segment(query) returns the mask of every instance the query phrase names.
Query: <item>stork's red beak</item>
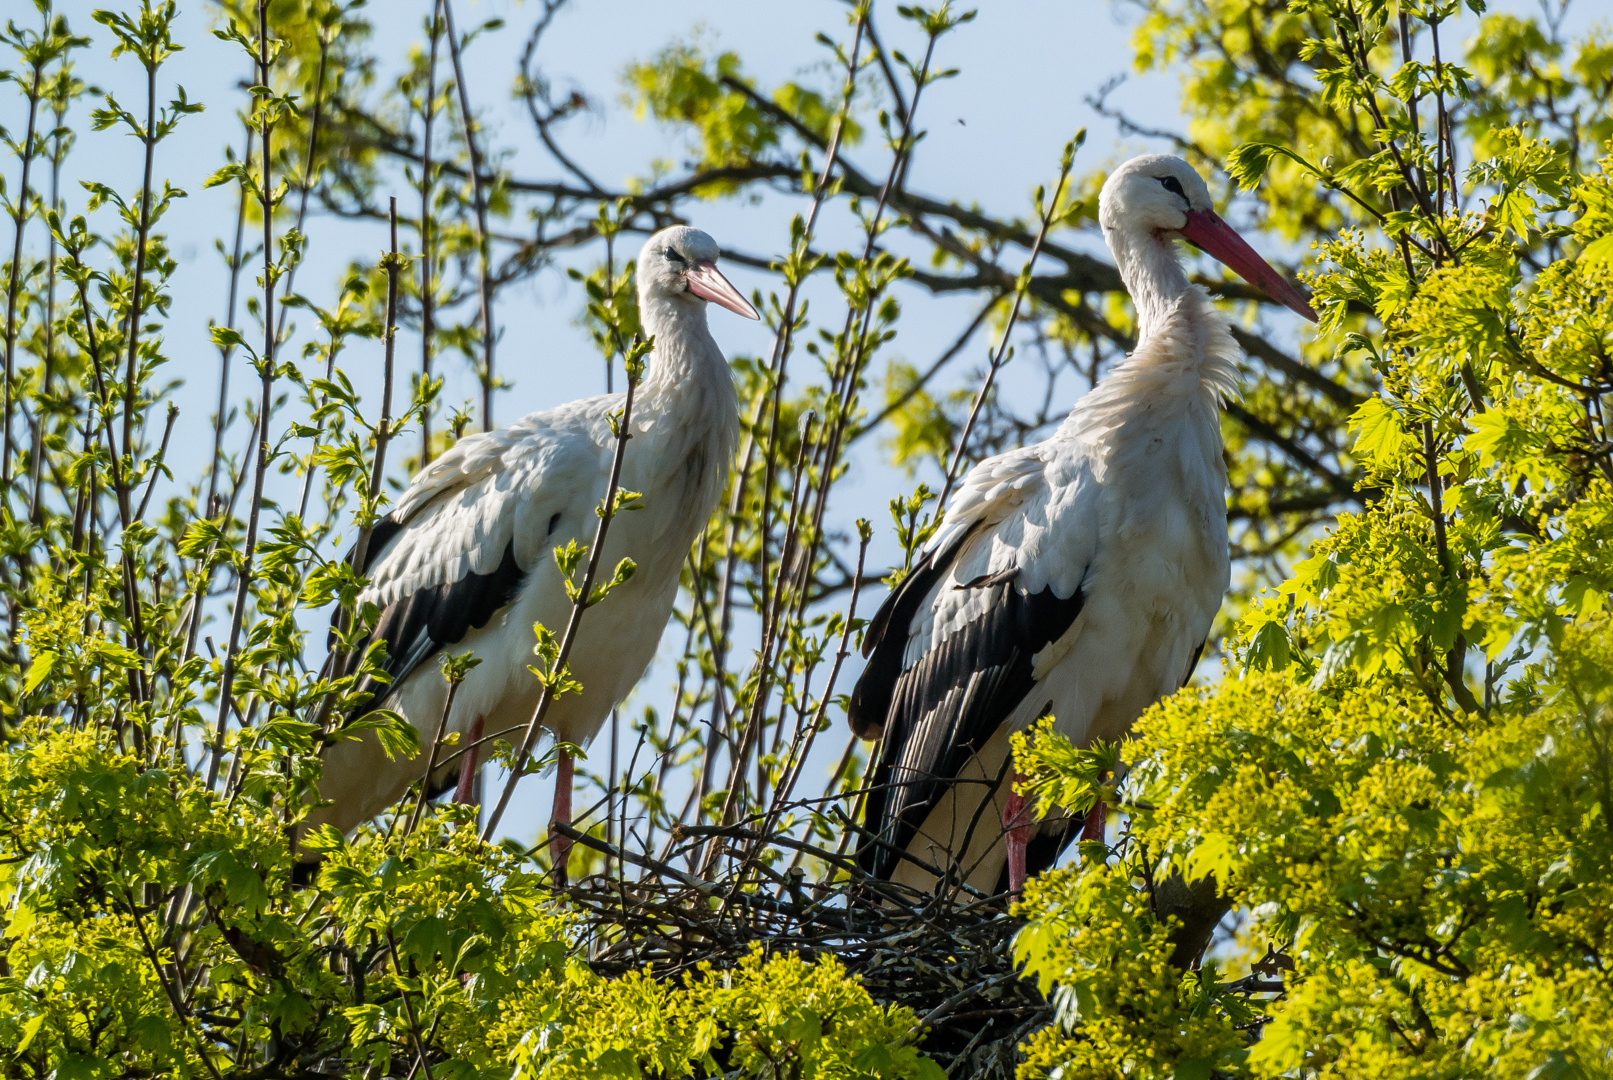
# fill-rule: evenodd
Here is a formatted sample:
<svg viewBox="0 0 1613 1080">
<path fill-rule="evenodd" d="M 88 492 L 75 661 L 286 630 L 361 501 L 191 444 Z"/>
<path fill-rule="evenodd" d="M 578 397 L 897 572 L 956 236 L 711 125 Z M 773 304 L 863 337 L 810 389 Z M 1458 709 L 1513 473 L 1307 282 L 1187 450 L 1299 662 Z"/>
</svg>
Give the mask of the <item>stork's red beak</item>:
<svg viewBox="0 0 1613 1080">
<path fill-rule="evenodd" d="M 687 273 L 688 289 L 692 294 L 750 319 L 760 320 L 759 314 L 743 296 L 718 270 L 713 260 L 701 260 Z"/>
<path fill-rule="evenodd" d="M 1187 211 L 1187 223 L 1179 232 L 1183 238 L 1224 264 L 1249 283 L 1264 292 L 1272 299 L 1314 323 L 1318 318 L 1304 293 L 1275 270 L 1213 210 Z"/>
</svg>

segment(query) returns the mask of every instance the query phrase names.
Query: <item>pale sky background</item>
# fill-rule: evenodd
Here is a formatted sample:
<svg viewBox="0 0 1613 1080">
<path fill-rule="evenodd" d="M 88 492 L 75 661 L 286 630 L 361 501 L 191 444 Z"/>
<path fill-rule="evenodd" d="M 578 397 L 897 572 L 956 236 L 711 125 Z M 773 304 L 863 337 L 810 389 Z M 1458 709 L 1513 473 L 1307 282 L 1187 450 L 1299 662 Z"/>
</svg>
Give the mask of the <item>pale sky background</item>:
<svg viewBox="0 0 1613 1080">
<path fill-rule="evenodd" d="M 910 189 L 1006 215 L 1029 216 L 1031 189 L 1054 180 L 1061 146 L 1082 125 L 1091 130 L 1076 171 L 1105 167 L 1137 152 L 1170 147 L 1125 137 L 1083 102 L 1109 79 L 1131 70 L 1131 8 L 1098 0 L 982 0 L 977 20 L 941 42 L 935 63 L 962 73 L 927 89 L 918 124 L 929 131 L 910 168 Z M 736 51 L 763 90 L 791 78 L 832 90 L 840 81 L 820 69 L 828 53 L 813 40 L 816 31 L 847 39 L 844 5 L 830 0 L 690 0 L 675 4 L 645 0 L 576 0 L 556 18 L 541 52 L 542 65 L 560 92 L 576 86 L 602 107 L 560 129 L 566 150 L 605 183 L 648 174 L 651 159 L 686 159 L 683 136 L 636 120 L 620 99 L 623 68 L 698 30 L 713 46 Z M 204 190 L 202 180 L 222 163 L 224 145 L 241 145 L 239 83 L 249 70 L 238 46 L 212 37 L 212 5 L 183 0 L 176 39 L 187 47 L 162 70 L 159 93 L 165 101 L 178 83 L 208 107 L 160 147 L 155 172 L 189 193 L 161 224 L 180 263 L 164 334 L 180 417 L 169 459 L 182 483 L 205 474 L 219 358 L 208 338 L 209 321 L 224 321 L 227 273 L 213 243 L 232 235 L 237 194 L 233 186 Z M 497 422 L 605 389 L 601 360 L 579 325 L 580 292 L 557 267 L 500 296 L 498 370 L 515 385 L 496 400 Z M 504 0 L 458 0 L 454 9 L 460 30 L 497 15 L 505 29 L 479 37 L 466 57 L 469 94 L 490 132 L 489 145 L 516 149 L 508 167 L 517 177 L 558 177 L 511 89 L 536 6 Z M 692 222 L 726 245 L 760 255 L 784 254 L 789 217 L 806 209 L 806 198 L 768 195 L 758 200 L 729 199 L 686 208 Z M 332 303 L 340 274 L 352 259 L 372 259 L 385 243 L 385 226 L 315 216 L 297 290 L 322 306 Z M 886 465 L 873 443 L 862 447 L 834 508 L 842 527 L 859 515 L 873 519 L 878 536 L 869 561 L 876 568 L 897 557 L 885 502 L 916 482 Z M 897 289 L 908 313 L 887 353 L 925 368 L 973 315 L 972 300 L 934 299 L 920 288 Z M 131 193 L 139 183 L 140 149 L 133 138 L 87 130 L 85 102 L 75 118 L 81 135 L 63 181 L 69 205 L 83 203 L 74 180 L 95 177 Z M 133 58 L 110 60 L 110 34 L 90 20 L 91 4 L 68 0 L 57 5 L 94 44 L 79 54 L 79 73 L 132 108 L 144 105 L 144 76 Z M 421 28 L 432 0 L 374 0 L 368 8 L 382 83 L 390 80 Z M 1174 77 L 1132 75 L 1109 101 L 1148 126 L 1180 128 Z M 731 355 L 767 356 L 772 341 L 766 327 L 712 309 L 712 331 Z M 548 779 L 527 778 L 507 820 L 508 833 L 530 841 L 547 818 Z M 362 387 L 379 379 L 381 344 L 362 341 L 344 353 L 344 367 Z M 877 7 L 887 46 L 917 53 L 923 39 L 883 0 Z M 437 365 L 449 377 L 442 401 L 451 406 L 475 395 L 474 380 L 455 356 L 443 355 Z M 847 155 L 868 175 L 883 176 L 888 158 L 870 123 L 871 137 Z M 980 335 L 942 386 L 972 385 L 990 342 Z M 819 321 L 838 323 L 844 308 L 826 279 L 808 292 Z M 851 243 L 851 221 L 843 211 L 826 212 L 818 234 L 826 246 Z M 1003 394 L 1040 389 L 1040 375 L 1024 362 L 999 376 Z M 658 665 L 634 701 L 668 702 L 670 669 Z M 8 87 L 0 100 L 0 122 L 19 134 L 23 119 L 16 94 Z M 232 375 L 232 400 L 254 392 L 252 374 L 238 353 Z M 743 291 L 772 284 L 767 277 L 730 264 L 726 272 Z M 419 341 L 403 332 L 396 353 L 403 372 L 418 364 Z M 819 739 L 828 763 L 844 746 L 844 727 L 837 725 Z M 281 357 L 298 356 L 312 318 L 294 311 L 299 330 Z M 1287 315 L 1273 315 L 1271 329 L 1282 339 L 1295 331 Z M 601 249 L 578 251 L 573 265 L 591 267 Z M 32 22 L 32 7 L 16 3 L 7 17 Z M 116 226 L 104 209 L 92 226 L 109 235 Z M 858 671 L 849 663 L 838 690 L 848 692 Z M 238 450 L 249 434 L 239 422 L 229 436 Z M 1070 242 L 1092 247 L 1097 234 L 1088 232 Z M 869 595 L 860 614 L 870 615 L 881 597 Z M 216 621 L 206 630 L 220 640 L 227 629 Z M 415 200 L 399 179 L 400 204 Z M 36 222 L 32 247 L 42 247 L 43 230 Z M 5 178 L 15 185 L 15 163 L 6 162 Z"/>
</svg>

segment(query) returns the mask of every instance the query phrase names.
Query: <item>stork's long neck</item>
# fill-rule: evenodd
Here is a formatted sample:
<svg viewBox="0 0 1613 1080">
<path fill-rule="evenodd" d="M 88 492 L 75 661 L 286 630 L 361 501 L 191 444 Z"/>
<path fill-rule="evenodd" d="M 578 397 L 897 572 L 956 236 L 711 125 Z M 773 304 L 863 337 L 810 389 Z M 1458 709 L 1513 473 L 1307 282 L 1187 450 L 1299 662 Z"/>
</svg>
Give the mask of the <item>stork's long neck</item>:
<svg viewBox="0 0 1613 1080">
<path fill-rule="evenodd" d="M 623 482 L 646 495 L 646 507 L 661 541 L 655 558 L 672 557 L 668 571 L 676 581 L 676 567 L 719 500 L 739 434 L 738 397 L 726 359 L 707 328 L 705 303 L 689 296 L 653 297 L 640 294 L 640 313 L 645 333 L 654 337 L 654 347 L 633 408 L 635 435 Z M 655 568 L 649 552 L 639 559 L 645 569 Z"/>
<path fill-rule="evenodd" d="M 1149 231 L 1114 230 L 1106 234 L 1120 273 L 1131 297 L 1138 317 L 1138 340 L 1140 345 L 1170 328 L 1179 331 L 1180 320 L 1195 318 L 1199 305 L 1181 303 L 1192 287 L 1180 262 L 1173 241 Z"/>
<path fill-rule="evenodd" d="M 738 398 L 726 358 L 707 327 L 706 303 L 688 295 L 658 296 L 640 294 L 640 313 L 645 333 L 654 337 L 654 346 L 634 407 L 634 416 L 650 423 L 664 417 L 662 452 L 677 455 L 689 453 L 698 442 L 709 457 L 726 463 L 738 436 Z"/>
<path fill-rule="evenodd" d="M 641 392 L 646 407 L 659 402 L 667 405 L 692 393 L 699 396 L 726 391 L 732 397 L 732 380 L 725 357 L 709 331 L 704 302 L 685 296 L 670 297 L 640 295 L 640 314 L 645 333 L 655 340 Z"/>
<path fill-rule="evenodd" d="M 1173 241 L 1149 231 L 1106 230 L 1106 236 L 1137 313 L 1139 338 L 1130 356 L 1110 376 L 1108 398 L 1158 394 L 1157 378 L 1189 375 L 1192 386 L 1206 394 L 1213 410 L 1205 414 L 1207 423 L 1215 424 L 1213 403 L 1236 396 L 1240 350 L 1230 334 L 1226 318 L 1210 301 L 1204 290 L 1190 282 L 1182 266 Z"/>
</svg>

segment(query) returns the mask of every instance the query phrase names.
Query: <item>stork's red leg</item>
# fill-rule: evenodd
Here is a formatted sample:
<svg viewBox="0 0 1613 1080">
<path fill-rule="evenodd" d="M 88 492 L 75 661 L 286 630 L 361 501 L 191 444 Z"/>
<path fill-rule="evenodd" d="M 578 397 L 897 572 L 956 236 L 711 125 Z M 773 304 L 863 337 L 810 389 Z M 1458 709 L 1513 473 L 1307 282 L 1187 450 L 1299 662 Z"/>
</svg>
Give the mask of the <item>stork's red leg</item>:
<svg viewBox="0 0 1613 1080">
<path fill-rule="evenodd" d="M 1080 841 L 1088 841 L 1105 842 L 1105 831 L 1107 810 L 1104 801 L 1100 798 L 1095 800 L 1094 804 L 1085 816 Z M 1103 781 L 1108 775 L 1107 771 L 1099 773 L 1098 780 Z"/>
<path fill-rule="evenodd" d="M 1093 806 L 1085 816 L 1081 837 L 1081 841 L 1094 841 L 1103 842 L 1105 838 L 1106 810 L 1104 805 L 1100 799 Z"/>
<path fill-rule="evenodd" d="M 479 793 L 477 787 L 479 751 L 472 748 L 483 736 L 483 717 L 477 716 L 466 733 L 458 783 L 454 800 L 455 804 L 476 804 L 479 800 Z"/>
<path fill-rule="evenodd" d="M 1009 890 L 1013 893 L 1022 892 L 1027 876 L 1026 851 L 1031 822 L 1029 809 L 1026 799 L 1011 787 L 1002 811 L 1002 820 L 1008 862 Z M 1023 778 L 1016 770 L 1013 774 L 1011 784 L 1016 785 Z"/>
<path fill-rule="evenodd" d="M 562 749 L 558 753 L 552 822 L 570 826 L 572 811 L 573 763 L 571 755 Z M 551 825 L 551 837 L 550 841 L 552 862 L 559 880 L 565 882 L 567 860 L 572 843 L 570 839 L 560 834 Z"/>
</svg>

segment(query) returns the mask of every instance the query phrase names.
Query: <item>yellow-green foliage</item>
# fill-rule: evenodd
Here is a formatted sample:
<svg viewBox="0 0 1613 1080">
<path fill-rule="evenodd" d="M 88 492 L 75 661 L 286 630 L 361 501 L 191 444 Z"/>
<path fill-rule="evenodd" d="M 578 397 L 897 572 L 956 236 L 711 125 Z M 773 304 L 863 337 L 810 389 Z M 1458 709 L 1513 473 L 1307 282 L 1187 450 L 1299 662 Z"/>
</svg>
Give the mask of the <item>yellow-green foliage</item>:
<svg viewBox="0 0 1613 1080">
<path fill-rule="evenodd" d="M 1147 915 L 1148 896 L 1134 887 L 1128 870 L 1093 858 L 1078 871 L 1053 873 L 1029 883 L 1020 909 L 1031 917 L 1014 942 L 1016 955 L 1057 1003 L 1057 1021 L 1029 1040 L 1027 1070 L 1030 1075 L 1057 1075 L 1071 1078 L 1182 1075 L 1235 1052 L 1243 1043 L 1228 1012 L 1211 1007 L 1216 972 L 1186 973 L 1171 963 L 1167 927 Z"/>
<path fill-rule="evenodd" d="M 754 953 L 735 971 L 702 970 L 684 981 L 660 982 L 645 973 L 614 980 L 594 974 L 575 949 L 570 920 L 529 858 L 479 843 L 462 808 L 428 815 L 411 835 L 365 832 L 350 843 L 327 828 L 304 842 L 326 856 L 315 888 L 292 889 L 285 822 L 256 799 L 220 799 L 185 770 L 143 769 L 135 756 L 109 749 L 99 734 L 34 723 L 0 763 L 0 879 L 5 951 L 0 980 L 0 1075 L 83 1078 L 135 1075 L 206 1076 L 229 1069 L 230 1043 L 243 1038 L 282 1048 L 286 1059 L 340 1055 L 356 1070 L 414 1064 L 414 1038 L 428 1027 L 452 1057 L 433 1066 L 437 1077 L 701 1076 L 738 1068 L 748 1074 L 935 1078 L 940 1070 L 914 1048 L 919 1024 L 910 1009 L 880 1007 L 834 960 Z M 178 940 L 164 939 L 161 896 L 183 897 L 185 888 L 210 917 Z"/>
<path fill-rule="evenodd" d="M 908 1009 L 878 1007 L 831 957 L 810 964 L 796 955 L 767 956 L 759 946 L 733 971 L 713 972 L 707 964 L 678 985 L 655 981 L 646 973 L 609 981 L 595 977 L 575 960 L 546 979 L 526 987 L 506 1001 L 508 1036 L 516 1036 L 515 1076 L 560 1078 L 717 1075 L 723 1070 L 712 1054 L 721 1052 L 741 1074 L 827 1078 L 862 1076 L 940 1078 L 940 1068 L 909 1045 L 917 1020 Z"/>
<path fill-rule="evenodd" d="M 1548 1059 L 1591 1076 L 1613 1042 L 1613 995 L 1600 960 L 1613 945 L 1613 798 L 1608 743 L 1613 736 L 1613 620 L 1601 617 L 1563 630 L 1554 659 L 1539 669 L 1539 693 L 1484 720 L 1444 712 L 1407 679 L 1347 677 L 1314 690 L 1296 668 L 1250 675 L 1168 700 L 1140 724 L 1126 795 L 1136 856 L 1049 875 L 1029 889 L 1021 910 L 1032 918 L 1019 943 L 1033 970 L 1072 1001 L 1063 1014 L 1081 1039 L 1050 1030 L 1035 1040 L 1032 1061 L 1040 1073 L 1062 1063 L 1080 1076 L 1169 1076 L 1176 1063 L 1199 1061 L 1252 1076 L 1527 1076 Z M 1161 880 L 1173 867 L 1195 877 L 1211 873 L 1251 919 L 1238 967 L 1274 949 L 1291 957 L 1290 994 L 1255 1010 L 1269 1020 L 1247 1057 L 1234 1025 L 1248 1022 L 1243 1005 L 1200 985 L 1200 977 L 1169 967 L 1165 929 L 1150 913 L 1141 875 Z"/>
<path fill-rule="evenodd" d="M 948 464 L 953 430 L 938 397 L 921 382 L 922 374 L 908 362 L 892 360 L 887 369 L 884 411 L 892 429 L 887 441 L 892 457 L 912 475 L 922 461 L 937 463 L 944 469 Z M 954 391 L 950 396 L 950 403 L 956 405 L 968 394 Z"/>
<path fill-rule="evenodd" d="M 701 166 L 711 168 L 748 165 L 779 144 L 783 118 L 789 118 L 821 138 L 830 137 L 838 114 L 835 104 L 820 93 L 791 82 L 780 85 L 770 96 L 758 94 L 742 71 L 742 59 L 731 50 L 709 55 L 699 39 L 666 47 L 650 60 L 630 65 L 623 74 L 625 102 L 633 106 L 640 118 L 647 116 L 689 129 L 694 142 L 691 148 Z M 861 126 L 849 116 L 844 120 L 840 138 L 848 145 L 855 145 L 861 136 Z M 711 185 L 712 193 L 729 193 L 739 188 L 738 181 L 724 185 Z"/>
</svg>

